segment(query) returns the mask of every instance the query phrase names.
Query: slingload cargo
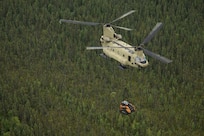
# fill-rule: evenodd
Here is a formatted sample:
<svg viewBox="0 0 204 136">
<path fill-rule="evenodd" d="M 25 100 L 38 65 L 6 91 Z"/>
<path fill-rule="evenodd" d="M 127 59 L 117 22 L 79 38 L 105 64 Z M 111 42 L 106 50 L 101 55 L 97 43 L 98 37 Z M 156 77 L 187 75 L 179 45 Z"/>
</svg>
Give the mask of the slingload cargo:
<svg viewBox="0 0 204 136">
<path fill-rule="evenodd" d="M 135 110 L 136 110 L 134 105 L 129 102 L 125 100 L 121 102 L 120 107 L 120 112 L 123 114 L 127 115 L 133 113 L 131 112 L 135 112 Z"/>
</svg>

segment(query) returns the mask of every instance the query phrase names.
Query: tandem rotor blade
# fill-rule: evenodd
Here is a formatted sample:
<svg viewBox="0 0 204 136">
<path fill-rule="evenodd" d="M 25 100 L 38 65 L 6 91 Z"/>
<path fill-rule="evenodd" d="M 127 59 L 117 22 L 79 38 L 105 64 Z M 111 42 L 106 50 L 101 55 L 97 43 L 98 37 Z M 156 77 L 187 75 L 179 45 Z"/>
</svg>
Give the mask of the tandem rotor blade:
<svg viewBox="0 0 204 136">
<path fill-rule="evenodd" d="M 142 45 L 148 43 L 153 37 L 161 28 L 163 24 L 160 22 L 156 24 L 156 25 L 149 34 L 144 40 L 141 44 Z"/>
<path fill-rule="evenodd" d="M 106 47 L 102 46 L 98 46 L 100 47 L 86 47 L 87 50 L 97 50 L 111 48 L 130 48 L 128 47 L 116 47 L 104 46 Z M 131 48 L 132 48 L 132 47 L 131 46 Z"/>
<path fill-rule="evenodd" d="M 60 19 L 59 21 L 60 25 L 62 22 L 67 23 L 77 24 L 88 25 L 94 26 L 102 24 L 103 23 L 89 22 L 80 21 L 72 20 Z"/>
<path fill-rule="evenodd" d="M 124 14 L 118 18 L 109 23 L 110 24 L 115 22 L 131 14 L 135 12 L 135 10 L 132 10 Z"/>
<path fill-rule="evenodd" d="M 100 46 L 102 47 L 86 47 L 87 50 L 98 50 L 106 48 L 110 48 L 111 47 L 106 47 Z"/>
<path fill-rule="evenodd" d="M 128 31 L 132 31 L 134 29 L 124 27 L 113 25 L 112 24 L 110 25 L 116 28 L 122 29 Z"/>
<path fill-rule="evenodd" d="M 142 47 L 141 47 L 145 54 L 150 56 L 164 63 L 170 63 L 173 61 L 160 55 L 152 52 Z"/>
</svg>

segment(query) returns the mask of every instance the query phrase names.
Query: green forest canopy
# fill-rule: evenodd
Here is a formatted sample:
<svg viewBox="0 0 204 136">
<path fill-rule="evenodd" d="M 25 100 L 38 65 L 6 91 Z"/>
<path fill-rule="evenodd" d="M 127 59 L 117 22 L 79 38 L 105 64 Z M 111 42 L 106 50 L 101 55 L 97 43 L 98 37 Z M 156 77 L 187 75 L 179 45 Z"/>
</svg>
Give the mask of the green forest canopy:
<svg viewBox="0 0 204 136">
<path fill-rule="evenodd" d="M 0 23 L 1 27 L 0 42 L 0 102 L 0 107 L 1 135 L 72 135 L 118 135 L 116 136 L 125 135 L 180 135 L 204 135 L 204 93 L 203 95 L 204 80 L 203 76 L 204 70 L 203 61 L 204 63 L 203 46 L 204 41 L 203 16 L 203 0 L 197 0 L 191 1 L 185 0 L 179 1 L 173 0 L 169 2 L 165 0 L 152 0 L 144 1 L 140 0 L 130 1 L 123 0 L 119 1 L 74 0 L 64 1 L 46 0 L 42 1 L 34 0 L 20 1 L 8 0 L 4 0 L 0 2 L 2 7 L 0 10 L 1 18 Z M 142 69 L 129 68 L 123 71 L 117 68 L 118 63 L 111 59 L 104 59 L 98 56 L 102 51 L 85 51 L 86 46 L 100 46 L 99 39 L 102 33 L 102 27 L 98 27 L 82 26 L 70 24 L 59 24 L 59 19 L 63 18 L 94 22 L 109 22 L 132 9 L 136 10 L 135 13 L 117 22 L 118 25 L 137 29 L 134 31 L 128 32 L 116 29 L 116 32 L 122 34 L 123 40 L 133 45 L 138 45 L 152 29 L 157 22 L 162 22 L 164 25 L 160 31 L 145 47 L 151 50 L 167 57 L 174 61 L 170 64 L 166 65 L 148 57 L 150 63 L 149 67 Z M 123 116 L 118 112 L 120 102 L 125 99 L 129 100 L 132 103 L 136 105 L 137 112 L 127 116 Z"/>
</svg>

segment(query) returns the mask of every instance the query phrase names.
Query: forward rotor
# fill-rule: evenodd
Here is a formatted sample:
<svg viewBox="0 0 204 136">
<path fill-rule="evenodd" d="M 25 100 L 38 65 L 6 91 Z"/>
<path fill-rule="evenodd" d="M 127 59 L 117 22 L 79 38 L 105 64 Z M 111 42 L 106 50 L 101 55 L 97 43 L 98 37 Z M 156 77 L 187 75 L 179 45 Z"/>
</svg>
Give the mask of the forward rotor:
<svg viewBox="0 0 204 136">
<path fill-rule="evenodd" d="M 161 28 L 163 25 L 161 22 L 158 22 L 152 30 L 148 35 L 143 41 L 140 45 L 143 45 L 149 42 Z"/>
<path fill-rule="evenodd" d="M 161 28 L 163 25 L 161 22 L 158 22 L 152 30 L 148 35 L 143 41 L 138 48 L 142 49 L 145 54 L 151 56 L 151 57 L 156 59 L 164 63 L 168 63 L 172 62 L 172 60 L 168 60 L 170 59 L 164 57 L 160 55 L 155 53 L 148 50 L 143 47 L 142 46 L 150 41 Z"/>
</svg>

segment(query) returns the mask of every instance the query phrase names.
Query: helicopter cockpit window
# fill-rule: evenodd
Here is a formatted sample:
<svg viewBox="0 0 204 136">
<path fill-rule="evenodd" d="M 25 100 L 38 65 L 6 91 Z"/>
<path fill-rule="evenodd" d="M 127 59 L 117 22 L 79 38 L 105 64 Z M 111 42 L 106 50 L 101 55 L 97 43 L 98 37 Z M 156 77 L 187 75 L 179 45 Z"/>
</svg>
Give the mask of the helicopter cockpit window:
<svg viewBox="0 0 204 136">
<path fill-rule="evenodd" d="M 135 61 L 143 64 L 146 63 L 146 58 L 143 58 L 137 57 L 136 56 Z"/>
<path fill-rule="evenodd" d="M 136 62 L 140 62 L 141 60 L 141 58 L 137 57 L 136 56 L 136 60 L 135 58 Z"/>
</svg>

